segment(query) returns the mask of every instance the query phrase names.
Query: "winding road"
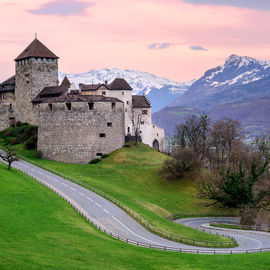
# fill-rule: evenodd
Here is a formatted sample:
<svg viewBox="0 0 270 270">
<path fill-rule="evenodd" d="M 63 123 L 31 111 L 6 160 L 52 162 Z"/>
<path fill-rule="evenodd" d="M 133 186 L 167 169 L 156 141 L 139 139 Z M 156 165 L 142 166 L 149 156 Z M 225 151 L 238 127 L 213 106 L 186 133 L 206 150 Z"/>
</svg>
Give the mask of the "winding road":
<svg viewBox="0 0 270 270">
<path fill-rule="evenodd" d="M 87 217 L 89 221 L 95 224 L 98 228 L 115 237 L 135 245 L 170 250 L 192 253 L 229 254 L 234 253 L 242 253 L 270 251 L 270 233 L 245 231 L 239 230 L 232 230 L 226 229 L 221 232 L 222 234 L 234 237 L 240 246 L 233 248 L 207 248 L 191 246 L 165 239 L 149 231 L 131 217 L 124 211 L 114 204 L 93 192 L 81 186 L 56 175 L 23 160 L 20 160 L 13 163 L 13 167 L 23 172 L 49 187 L 60 195 Z M 198 229 L 207 231 L 215 234 L 221 230 L 209 226 L 209 222 L 217 220 L 217 218 L 192 218 L 186 219 L 175 220 L 175 222 Z M 228 218 L 218 218 L 218 221 L 228 221 Z M 131 239 L 127 241 L 125 239 Z"/>
</svg>

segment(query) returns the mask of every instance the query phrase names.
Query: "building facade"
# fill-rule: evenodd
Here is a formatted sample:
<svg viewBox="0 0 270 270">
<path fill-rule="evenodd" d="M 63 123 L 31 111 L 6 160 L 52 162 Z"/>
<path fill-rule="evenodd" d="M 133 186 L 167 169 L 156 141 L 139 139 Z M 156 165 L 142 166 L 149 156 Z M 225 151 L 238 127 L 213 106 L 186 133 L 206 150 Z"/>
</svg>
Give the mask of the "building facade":
<svg viewBox="0 0 270 270">
<path fill-rule="evenodd" d="M 0 84 L 0 130 L 4 129 L 18 121 L 38 125 L 38 148 L 42 153 L 44 158 L 70 163 L 87 163 L 93 159 L 109 153 L 123 146 L 127 137 L 132 139 L 139 127 L 139 135 L 142 142 L 161 151 L 165 151 L 164 130 L 152 124 L 151 111 L 151 105 L 146 96 L 132 96 L 132 87 L 122 78 L 117 78 L 111 83 L 85 85 L 81 83 L 78 88 L 65 77 L 59 86 L 58 79 L 58 57 L 36 38 L 15 60 L 16 74 L 12 77 Z M 139 122 L 134 121 L 135 117 Z"/>
</svg>

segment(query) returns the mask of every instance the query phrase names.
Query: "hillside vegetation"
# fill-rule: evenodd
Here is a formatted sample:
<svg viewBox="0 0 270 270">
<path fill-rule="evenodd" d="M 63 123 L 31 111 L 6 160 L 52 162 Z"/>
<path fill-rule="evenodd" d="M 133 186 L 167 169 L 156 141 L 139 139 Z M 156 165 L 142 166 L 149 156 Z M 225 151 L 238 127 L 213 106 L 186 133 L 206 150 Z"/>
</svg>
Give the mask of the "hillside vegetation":
<svg viewBox="0 0 270 270">
<path fill-rule="evenodd" d="M 195 214 L 208 215 L 227 214 L 223 210 L 210 207 L 204 207 L 202 206 L 205 201 L 199 200 L 197 197 L 194 179 L 190 176 L 180 181 L 172 181 L 168 182 L 163 179 L 160 174 L 160 169 L 164 160 L 169 156 L 158 152 L 143 144 L 139 144 L 137 147 L 133 145 L 119 149 L 101 162 L 97 164 L 77 165 L 79 164 L 68 164 L 35 158 L 35 151 L 28 151 L 21 145 L 14 146 L 19 153 L 50 168 L 89 184 L 94 187 L 108 194 L 121 202 L 140 215 L 147 221 L 154 226 L 172 233 L 190 238 L 202 240 L 229 240 L 217 236 L 204 233 L 175 223 L 167 219 L 169 215 L 177 213 L 189 216 Z M 233 212 L 227 212 L 230 216 Z"/>
<path fill-rule="evenodd" d="M 190 254 L 153 250 L 130 245 L 111 238 L 96 229 L 82 218 L 75 210 L 53 192 L 17 170 L 8 171 L 5 166 L 0 164 L 0 187 L 1 191 L 0 202 L 0 269 L 7 270 L 41 270 L 45 269 L 56 270 L 77 270 L 90 269 L 131 270 L 135 269 L 160 270 L 178 269 L 183 270 L 205 270 L 210 269 L 224 270 L 228 269 L 243 270 L 267 269 L 270 264 L 270 253 L 215 256 Z"/>
</svg>

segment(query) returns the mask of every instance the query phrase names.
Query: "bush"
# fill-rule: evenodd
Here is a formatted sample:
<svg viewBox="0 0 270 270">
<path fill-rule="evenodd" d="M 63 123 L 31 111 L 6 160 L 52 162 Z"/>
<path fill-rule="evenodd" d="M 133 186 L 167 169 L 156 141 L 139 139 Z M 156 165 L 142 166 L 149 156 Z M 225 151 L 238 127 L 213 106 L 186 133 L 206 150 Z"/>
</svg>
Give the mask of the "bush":
<svg viewBox="0 0 270 270">
<path fill-rule="evenodd" d="M 36 150 L 36 157 L 40 159 L 42 159 L 43 155 L 42 151 L 38 150 L 37 152 Z"/>
<path fill-rule="evenodd" d="M 107 158 L 108 156 L 109 158 L 109 154 L 104 154 L 100 157 L 103 159 Z"/>
<path fill-rule="evenodd" d="M 128 143 L 125 143 L 123 147 L 128 148 L 132 146 Z"/>
<path fill-rule="evenodd" d="M 102 159 L 97 158 L 99 159 L 95 159 L 91 160 L 89 164 L 96 164 L 102 161 L 100 160 Z"/>
<path fill-rule="evenodd" d="M 16 124 L 16 126 L 21 126 L 23 124 L 19 121 L 17 121 Z"/>
<path fill-rule="evenodd" d="M 195 153 L 192 149 L 188 148 L 179 148 L 177 151 L 172 154 L 172 158 L 169 159 L 164 162 L 161 172 L 165 177 L 165 179 L 170 180 L 179 179 L 184 177 L 185 172 L 192 171 L 200 167 L 200 163 Z"/>
<path fill-rule="evenodd" d="M 25 141 L 25 147 L 29 150 L 38 148 L 37 147 L 37 137 L 38 136 L 34 135 L 32 136 L 28 139 Z"/>
</svg>

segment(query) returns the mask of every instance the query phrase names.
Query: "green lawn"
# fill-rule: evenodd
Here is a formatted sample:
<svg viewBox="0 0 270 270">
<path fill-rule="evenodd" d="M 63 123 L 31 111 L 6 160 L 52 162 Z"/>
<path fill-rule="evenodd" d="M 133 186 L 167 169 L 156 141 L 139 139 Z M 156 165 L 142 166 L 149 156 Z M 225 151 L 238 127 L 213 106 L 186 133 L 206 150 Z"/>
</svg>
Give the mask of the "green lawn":
<svg viewBox="0 0 270 270">
<path fill-rule="evenodd" d="M 153 250 L 132 246 L 111 238 L 97 230 L 91 225 L 63 200 L 47 188 L 16 170 L 8 171 L 5 166 L 0 164 L 0 266 L 0 270 L 29 270 L 36 269 L 41 270 L 45 269 L 52 270 L 73 270 L 90 269 L 130 270 L 134 269 L 161 270 L 177 269 L 182 270 L 206 270 L 210 269 L 221 270 L 233 269 L 238 270 L 249 270 L 253 269 L 268 270 L 270 263 L 270 253 L 256 254 L 230 255 L 196 255 Z"/>
<path fill-rule="evenodd" d="M 25 150 L 22 145 L 17 145 L 16 148 L 19 153 L 46 166 L 55 170 L 66 174 L 72 177 L 89 184 L 115 198 L 136 212 L 154 226 L 172 233 L 186 237 L 202 240 L 223 240 L 228 241 L 228 239 L 198 231 L 175 223 L 167 219 L 167 216 L 176 213 L 200 213 L 206 215 L 226 214 L 226 212 L 216 208 L 203 206 L 204 201 L 198 199 L 196 195 L 195 181 L 191 177 L 187 177 L 183 180 L 169 182 L 164 180 L 160 175 L 159 171 L 162 163 L 168 156 L 162 154 L 140 143 L 137 147 L 123 148 L 114 152 L 107 158 L 98 164 L 79 165 L 77 164 L 68 164 L 40 159 L 35 158 L 35 151 Z M 230 210 L 227 215 L 232 215 Z"/>
</svg>

